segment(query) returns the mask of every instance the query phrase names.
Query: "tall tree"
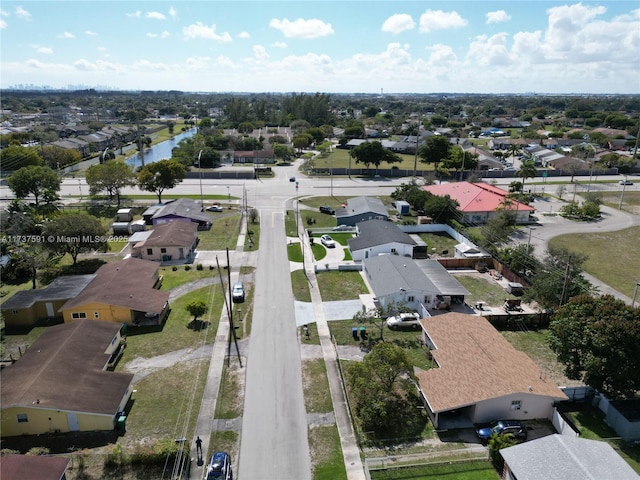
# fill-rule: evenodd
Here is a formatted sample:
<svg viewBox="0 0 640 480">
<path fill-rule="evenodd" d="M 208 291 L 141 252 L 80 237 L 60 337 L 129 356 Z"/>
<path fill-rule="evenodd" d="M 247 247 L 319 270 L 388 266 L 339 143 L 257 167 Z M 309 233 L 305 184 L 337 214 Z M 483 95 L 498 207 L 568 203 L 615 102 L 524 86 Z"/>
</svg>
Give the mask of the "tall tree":
<svg viewBox="0 0 640 480">
<path fill-rule="evenodd" d="M 165 189 L 173 188 L 185 178 L 186 172 L 185 166 L 175 160 L 160 160 L 160 161 L 148 164 L 139 171 L 138 176 L 138 182 L 139 188 L 146 191 L 153 192 L 158 196 L 158 202 L 161 203 L 161 196 Z"/>
<path fill-rule="evenodd" d="M 520 167 L 516 173 L 518 177 L 522 178 L 522 187 L 521 191 L 524 192 L 524 186 L 526 178 L 534 178 L 537 172 L 537 170 L 535 166 L 535 162 L 532 160 L 526 160 L 522 162 Z"/>
<path fill-rule="evenodd" d="M 10 145 L 5 148 L 0 149 L 0 163 L 3 171 L 16 171 L 21 168 L 32 165 L 34 166 L 41 165 L 43 161 L 40 154 L 39 149 L 31 147 L 24 147 L 20 145 Z"/>
<path fill-rule="evenodd" d="M 102 164 L 97 164 L 90 167 L 87 171 L 85 177 L 92 196 L 102 191 L 106 191 L 109 197 L 109 202 L 111 202 L 115 194 L 117 198 L 117 205 L 120 206 L 120 199 L 121 189 L 126 186 L 136 185 L 136 177 L 131 167 L 123 161 L 112 160 Z"/>
<path fill-rule="evenodd" d="M 372 141 L 370 142 L 364 142 L 354 148 L 351 152 L 352 157 L 356 159 L 356 163 L 363 163 L 368 170 L 370 165 L 374 165 L 377 169 L 383 161 L 390 164 L 401 162 L 401 158 L 390 150 L 384 147 L 380 141 Z"/>
<path fill-rule="evenodd" d="M 425 144 L 420 147 L 418 153 L 423 163 L 433 163 L 435 171 L 438 172 L 438 164 L 448 158 L 451 146 L 447 137 L 436 135 L 430 137 L 426 140 Z"/>
<path fill-rule="evenodd" d="M 30 194 L 34 196 L 36 208 L 38 207 L 40 197 L 44 191 L 48 191 L 58 192 L 60 189 L 61 180 L 50 167 L 32 165 L 18 169 L 12 176 L 7 179 L 7 183 L 9 187 L 14 193 L 16 197 L 21 199 L 25 198 Z"/>
<path fill-rule="evenodd" d="M 613 399 L 632 398 L 640 388 L 640 308 L 633 308 L 622 301 L 609 295 L 598 297 L 583 295 L 574 298 L 555 312 L 549 328 L 549 346 L 558 355 L 558 359 L 565 367 L 565 373 L 569 378 L 581 380 Z"/>
<path fill-rule="evenodd" d="M 43 233 L 47 241 L 46 245 L 53 251 L 60 254 L 68 253 L 72 258 L 74 266 L 77 262 L 77 258 L 79 254 L 99 250 L 105 247 L 106 243 L 106 230 L 98 219 L 91 215 L 84 213 L 63 214 L 46 223 Z"/>
</svg>

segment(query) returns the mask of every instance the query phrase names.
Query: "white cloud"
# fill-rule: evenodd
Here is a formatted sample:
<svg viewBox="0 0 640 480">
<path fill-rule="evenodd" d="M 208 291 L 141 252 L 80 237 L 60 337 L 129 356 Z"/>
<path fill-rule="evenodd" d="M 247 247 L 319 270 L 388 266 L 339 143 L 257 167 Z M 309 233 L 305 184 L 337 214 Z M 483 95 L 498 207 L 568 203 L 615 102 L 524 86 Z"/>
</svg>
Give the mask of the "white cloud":
<svg viewBox="0 0 640 480">
<path fill-rule="evenodd" d="M 150 11 L 145 14 L 145 18 L 152 19 L 161 20 L 165 20 L 166 18 L 167 17 L 163 14 L 159 12 L 155 11 Z"/>
<path fill-rule="evenodd" d="M 75 38 L 75 35 L 69 32 L 66 31 L 59 35 L 58 34 L 58 38 L 71 39 Z"/>
<path fill-rule="evenodd" d="M 277 48 L 286 48 L 288 47 L 287 43 L 278 41 L 276 41 L 270 46 Z"/>
<path fill-rule="evenodd" d="M 148 32 L 147 31 L 146 36 L 150 38 L 154 38 L 158 37 L 158 35 L 154 33 L 150 32 Z"/>
<path fill-rule="evenodd" d="M 30 12 L 25 9 L 21 6 L 17 6 L 15 10 L 15 13 L 17 17 L 25 20 L 30 20 L 32 16 Z"/>
<path fill-rule="evenodd" d="M 98 69 L 96 65 L 84 59 L 81 59 L 73 63 L 73 65 L 75 69 L 88 72 L 89 71 L 97 71 Z"/>
<path fill-rule="evenodd" d="M 0 16 L 4 17 L 8 17 L 10 14 L 9 12 L 5 10 L 0 8 Z"/>
<path fill-rule="evenodd" d="M 243 39 L 247 39 L 251 38 L 251 36 L 248 32 L 244 31 L 237 34 L 237 38 Z"/>
<path fill-rule="evenodd" d="M 430 9 L 421 15 L 420 20 L 420 32 L 429 32 L 435 30 L 444 30 L 446 29 L 463 27 L 467 25 L 468 21 L 460 16 L 456 11 L 449 12 L 445 12 L 441 10 L 430 10 Z"/>
<path fill-rule="evenodd" d="M 200 38 L 222 42 L 230 42 L 233 40 L 228 32 L 220 34 L 216 33 L 216 25 L 212 24 L 210 28 L 198 21 L 197 23 L 184 27 L 182 31 L 184 36 L 188 39 L 193 39 Z"/>
<path fill-rule="evenodd" d="M 44 54 L 48 54 L 46 55 L 52 54 L 54 53 L 52 48 L 48 47 L 43 47 L 35 45 L 33 48 L 39 53 Z"/>
<path fill-rule="evenodd" d="M 233 62 L 229 57 L 223 56 L 219 56 L 216 60 L 217 65 L 224 68 L 225 69 L 238 69 L 242 68 L 242 66 Z"/>
<path fill-rule="evenodd" d="M 416 23 L 410 15 L 406 14 L 394 14 L 385 21 L 382 27 L 382 31 L 397 34 L 401 32 L 415 28 Z"/>
<path fill-rule="evenodd" d="M 175 8 L 174 7 L 170 7 L 169 11 L 169 15 L 174 18 L 177 16 L 177 12 Z"/>
<path fill-rule="evenodd" d="M 504 10 L 497 10 L 499 11 L 488 12 L 486 15 L 486 24 L 507 22 L 511 20 L 511 16 Z"/>
<path fill-rule="evenodd" d="M 510 57 L 507 45 L 508 33 L 499 33 L 492 36 L 481 35 L 475 38 L 469 46 L 468 57 L 473 63 L 484 67 L 500 65 L 506 65 L 510 63 Z"/>
<path fill-rule="evenodd" d="M 131 13 L 127 13 L 126 16 L 129 17 L 133 17 L 137 18 L 141 17 L 142 12 L 139 10 L 136 11 Z"/>
<path fill-rule="evenodd" d="M 278 19 L 272 19 L 269 24 L 269 26 L 282 32 L 285 37 L 290 38 L 295 38 L 312 39 L 327 36 L 335 33 L 331 25 L 318 19 L 309 19 L 307 20 L 299 18 L 292 22 L 287 19 L 280 20 Z"/>
<path fill-rule="evenodd" d="M 205 70 L 209 67 L 211 59 L 210 57 L 190 57 L 186 59 L 186 67 L 190 70 Z"/>
<path fill-rule="evenodd" d="M 103 46 L 99 46 L 98 48 L 97 46 L 97 50 L 101 52 L 107 52 L 108 50 L 107 48 Z"/>
<path fill-rule="evenodd" d="M 99 35 L 95 32 L 90 30 L 87 30 L 83 33 L 85 33 L 85 35 L 91 36 L 95 36 Z"/>
<path fill-rule="evenodd" d="M 0 29 L 5 29 L 7 26 L 7 22 L 2 19 L 0 19 Z"/>
<path fill-rule="evenodd" d="M 160 38 L 164 39 L 170 37 L 170 32 L 165 30 L 160 34 Z"/>
<path fill-rule="evenodd" d="M 263 45 L 253 45 L 252 50 L 254 55 L 253 60 L 254 60 L 259 63 L 265 63 L 269 60 L 270 56 Z"/>
<path fill-rule="evenodd" d="M 132 66 L 133 69 L 138 70 L 142 72 L 149 71 L 170 71 L 170 66 L 164 63 L 158 62 L 154 63 L 147 60 L 140 60 L 142 61 L 135 62 Z"/>
<path fill-rule="evenodd" d="M 447 45 L 440 44 L 436 44 L 429 48 L 430 52 L 431 51 L 428 62 L 432 66 L 447 67 L 456 63 L 458 59 L 455 53 L 451 47 Z"/>
</svg>

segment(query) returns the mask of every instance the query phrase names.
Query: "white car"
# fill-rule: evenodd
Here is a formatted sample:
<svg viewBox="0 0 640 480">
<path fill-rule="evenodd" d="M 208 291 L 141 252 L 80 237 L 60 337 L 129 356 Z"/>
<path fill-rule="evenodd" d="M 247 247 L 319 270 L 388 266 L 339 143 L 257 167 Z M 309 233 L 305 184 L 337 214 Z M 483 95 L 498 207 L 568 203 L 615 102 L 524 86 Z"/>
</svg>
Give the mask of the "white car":
<svg viewBox="0 0 640 480">
<path fill-rule="evenodd" d="M 335 231 L 343 231 L 348 230 L 352 227 L 342 224 L 344 225 L 339 225 L 333 228 L 332 230 Z"/>
<path fill-rule="evenodd" d="M 332 236 L 326 235 L 326 234 L 321 236 L 321 242 L 325 247 L 330 248 L 335 248 L 336 246 L 336 242 L 330 237 Z"/>
<path fill-rule="evenodd" d="M 405 329 L 412 329 L 416 330 L 421 328 L 420 319 L 421 317 L 419 313 L 415 312 L 408 312 L 406 313 L 401 313 L 395 316 L 389 317 L 386 321 L 388 328 L 392 330 Z"/>
<path fill-rule="evenodd" d="M 633 182 L 625 179 L 626 180 L 620 180 L 619 183 L 621 185 L 633 185 Z"/>
<path fill-rule="evenodd" d="M 223 212 L 223 208 L 220 205 L 216 204 L 206 208 L 207 211 L 216 212 Z"/>
</svg>

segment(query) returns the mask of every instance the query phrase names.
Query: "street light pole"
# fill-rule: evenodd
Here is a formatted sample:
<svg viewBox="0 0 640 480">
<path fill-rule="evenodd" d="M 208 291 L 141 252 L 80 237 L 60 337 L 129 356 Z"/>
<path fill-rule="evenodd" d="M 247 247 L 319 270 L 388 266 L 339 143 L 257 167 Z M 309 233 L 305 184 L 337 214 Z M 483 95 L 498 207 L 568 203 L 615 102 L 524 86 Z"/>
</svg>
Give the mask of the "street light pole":
<svg viewBox="0 0 640 480">
<path fill-rule="evenodd" d="M 637 297 L 638 289 L 640 286 L 640 282 L 636 282 L 634 293 L 631 306 L 633 309 L 635 306 L 635 302 Z"/>
<path fill-rule="evenodd" d="M 463 179 L 464 169 L 465 157 L 465 153 L 466 153 L 463 147 L 460 144 L 460 147 L 462 151 L 462 161 L 461 170 L 460 174 L 459 181 L 462 181 Z"/>
<path fill-rule="evenodd" d="M 199 179 L 201 207 L 204 212 L 203 190 L 202 181 L 201 155 L 203 151 L 204 150 L 200 150 L 198 156 Z"/>
</svg>

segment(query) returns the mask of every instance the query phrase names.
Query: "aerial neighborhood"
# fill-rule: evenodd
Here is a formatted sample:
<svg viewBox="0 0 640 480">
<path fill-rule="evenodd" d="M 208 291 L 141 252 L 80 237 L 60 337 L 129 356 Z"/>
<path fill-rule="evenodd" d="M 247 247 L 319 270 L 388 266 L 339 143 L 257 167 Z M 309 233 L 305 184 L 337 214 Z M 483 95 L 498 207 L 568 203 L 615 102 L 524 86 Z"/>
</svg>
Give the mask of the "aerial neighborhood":
<svg viewBox="0 0 640 480">
<path fill-rule="evenodd" d="M 1 277 L 0 472 L 2 479 L 162 478 L 168 464 L 179 478 L 253 478 L 271 457 L 282 479 L 459 478 L 541 480 L 567 478 L 640 479 L 640 153 L 640 96 L 381 95 L 247 95 L 174 92 L 16 91 L 3 91 L 0 134 Z M 292 455 L 272 454 L 287 444 Z"/>
</svg>

